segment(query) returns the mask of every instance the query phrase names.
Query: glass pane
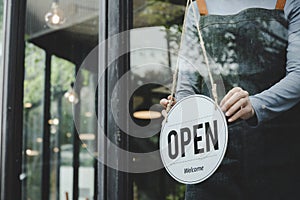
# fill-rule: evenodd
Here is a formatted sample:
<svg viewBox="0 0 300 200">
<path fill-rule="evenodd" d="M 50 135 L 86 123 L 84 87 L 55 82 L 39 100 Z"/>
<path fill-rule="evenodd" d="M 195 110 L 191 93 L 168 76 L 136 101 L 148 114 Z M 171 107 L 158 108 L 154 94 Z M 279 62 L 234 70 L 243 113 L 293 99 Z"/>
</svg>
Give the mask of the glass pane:
<svg viewBox="0 0 300 200">
<path fill-rule="evenodd" d="M 92 199 L 94 195 L 95 171 L 95 162 L 94 155 L 96 151 L 96 125 L 94 113 L 95 108 L 86 103 L 87 99 L 95 103 L 94 83 L 97 78 L 94 74 L 95 69 L 87 68 L 83 70 L 79 70 L 85 59 L 98 43 L 98 4 L 99 0 L 77 1 L 27 0 L 25 39 L 27 45 L 26 52 L 26 69 L 24 106 L 29 108 L 24 109 L 24 132 L 25 138 L 23 142 L 24 152 L 30 153 L 30 158 L 23 156 L 24 177 L 23 186 L 23 199 L 42 199 L 41 195 L 46 193 L 42 189 L 42 184 L 49 185 L 49 199 L 77 199 L 74 195 L 78 195 L 78 199 Z M 50 63 L 51 77 L 50 83 L 51 95 L 50 104 L 45 106 L 46 102 L 44 98 L 45 66 Z M 43 131 L 44 125 L 50 128 L 50 143 L 48 147 L 50 151 L 49 163 L 43 163 L 42 159 L 44 142 Z M 49 165 L 49 180 L 42 180 L 43 169 Z M 49 105 L 50 118 L 43 116 L 44 110 Z M 76 77 L 77 73 L 83 74 L 83 78 L 78 81 Z M 74 119 L 76 115 L 80 124 L 75 126 Z M 50 61 L 45 59 L 45 52 L 51 57 Z M 37 100 L 39 107 L 35 108 L 33 100 Z"/>
<path fill-rule="evenodd" d="M 73 126 L 72 103 L 64 96 L 71 88 L 71 86 L 75 79 L 75 65 L 68 61 L 52 55 L 51 64 L 51 122 L 50 127 L 51 137 L 50 142 L 51 161 L 50 180 L 51 178 L 50 186 L 51 188 L 50 199 L 55 199 L 57 193 L 62 200 L 65 198 L 65 194 L 67 191 L 71 198 L 73 183 L 73 136 L 74 138 L 73 131 L 74 127 Z"/>
<path fill-rule="evenodd" d="M 142 135 L 146 137 L 145 139 L 137 138 L 132 139 L 132 147 L 134 152 L 150 152 L 158 149 L 159 133 L 163 118 L 160 114 L 162 107 L 158 105 L 161 98 L 165 98 L 171 93 L 170 89 L 172 81 L 173 72 L 175 68 L 181 32 L 185 7 L 185 1 L 169 1 L 133 0 L 133 25 L 134 29 L 131 30 L 131 53 L 130 57 L 131 63 L 132 84 L 137 87 L 133 94 L 131 99 L 132 103 L 132 117 L 135 123 L 140 126 L 145 128 L 134 135 Z M 168 175 L 164 169 L 159 170 L 159 171 L 137 175 L 133 175 L 134 185 L 134 196 L 138 199 L 184 199 L 184 194 L 185 186 L 177 183 Z M 148 111 L 151 110 L 152 116 L 144 116 L 141 111 Z M 156 113 L 157 117 L 153 117 Z"/>
<path fill-rule="evenodd" d="M 80 99 L 81 103 L 80 114 L 80 124 L 78 128 L 79 130 L 79 137 L 81 141 L 80 148 L 80 153 L 79 184 L 79 199 L 85 200 L 86 199 L 92 199 L 94 192 L 94 167 L 96 162 L 95 157 L 97 154 L 97 146 L 96 142 L 97 130 L 97 121 L 95 113 L 95 106 L 96 101 L 95 96 L 95 92 L 92 88 L 96 88 L 97 76 L 90 71 L 86 70 L 82 70 L 81 73 L 82 78 L 80 82 L 76 82 L 80 88 Z"/>
<path fill-rule="evenodd" d="M 23 134 L 23 181 L 23 199 L 41 199 L 41 193 L 40 189 L 41 185 L 41 179 L 42 167 L 41 163 L 42 157 L 43 129 L 43 118 L 44 96 L 43 98 L 44 90 L 44 74 L 45 52 L 41 49 L 34 45 L 30 43 L 26 43 L 25 60 L 25 69 L 24 92 L 24 101 Z"/>
</svg>

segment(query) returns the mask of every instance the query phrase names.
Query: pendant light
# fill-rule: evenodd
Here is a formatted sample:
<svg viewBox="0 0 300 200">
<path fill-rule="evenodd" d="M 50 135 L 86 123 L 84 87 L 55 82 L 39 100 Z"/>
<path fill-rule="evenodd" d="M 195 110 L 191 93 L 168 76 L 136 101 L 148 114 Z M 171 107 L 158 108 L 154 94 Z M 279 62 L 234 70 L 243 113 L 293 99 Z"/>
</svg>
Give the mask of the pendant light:
<svg viewBox="0 0 300 200">
<path fill-rule="evenodd" d="M 56 29 L 58 28 L 65 23 L 66 19 L 64 13 L 64 11 L 59 7 L 59 3 L 58 0 L 54 0 L 51 5 L 51 7 L 49 11 L 45 14 L 45 21 L 50 28 Z"/>
<path fill-rule="evenodd" d="M 77 94 L 74 88 L 74 83 L 71 83 L 71 85 L 69 89 L 64 95 L 64 96 L 69 102 L 73 104 L 77 104 L 79 101 L 78 95 Z"/>
</svg>

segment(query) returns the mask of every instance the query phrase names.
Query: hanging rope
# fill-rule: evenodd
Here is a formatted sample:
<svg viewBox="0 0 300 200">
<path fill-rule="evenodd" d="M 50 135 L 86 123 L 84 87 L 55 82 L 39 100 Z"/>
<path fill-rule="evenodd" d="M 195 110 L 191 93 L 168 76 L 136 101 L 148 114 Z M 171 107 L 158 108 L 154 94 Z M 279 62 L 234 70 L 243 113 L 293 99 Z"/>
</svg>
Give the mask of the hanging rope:
<svg viewBox="0 0 300 200">
<path fill-rule="evenodd" d="M 180 50 L 181 48 L 186 30 L 186 20 L 189 6 L 191 3 L 193 12 L 194 19 L 197 29 L 201 47 L 203 53 L 205 64 L 207 68 L 209 78 L 212 88 L 212 94 L 215 102 L 216 108 L 218 104 L 217 87 L 217 86 L 214 82 L 210 68 L 208 58 L 203 39 L 200 29 L 199 23 L 197 17 L 195 7 L 191 0 L 187 0 L 187 1 L 184 18 L 181 39 L 179 47 Z M 173 79 L 171 93 L 171 97 L 172 97 L 169 101 L 167 105 L 166 112 L 167 112 L 166 119 L 166 123 L 168 120 L 168 114 L 174 101 L 173 102 L 173 97 L 175 93 L 177 83 L 179 68 L 179 55 L 177 59 L 175 71 L 173 75 Z"/>
<path fill-rule="evenodd" d="M 179 67 L 179 55 L 177 59 L 175 71 L 173 75 L 173 79 L 171 93 L 171 99 L 167 105 L 166 112 L 168 113 L 170 111 L 172 103 L 173 103 L 173 97 L 175 93 L 177 82 Z M 186 18 L 186 17 L 188 13 L 189 0 L 187 0 L 185 11 L 184 19 L 183 24 L 183 26 L 181 38 L 179 46 L 179 50 L 181 48 L 183 41 L 183 39 L 185 35 Z M 167 113 L 166 120 L 168 115 Z"/>
<path fill-rule="evenodd" d="M 209 78 L 212 88 L 212 93 L 215 103 L 216 107 L 218 104 L 217 87 L 217 86 L 214 82 L 210 68 L 207 54 L 204 43 L 202 35 L 200 29 L 199 22 L 198 22 L 195 8 L 194 3 L 193 5 L 192 0 L 187 0 L 191 3 L 194 16 L 194 19 L 197 29 L 200 42 L 201 48 L 202 49 L 204 58 L 208 73 Z"/>
</svg>

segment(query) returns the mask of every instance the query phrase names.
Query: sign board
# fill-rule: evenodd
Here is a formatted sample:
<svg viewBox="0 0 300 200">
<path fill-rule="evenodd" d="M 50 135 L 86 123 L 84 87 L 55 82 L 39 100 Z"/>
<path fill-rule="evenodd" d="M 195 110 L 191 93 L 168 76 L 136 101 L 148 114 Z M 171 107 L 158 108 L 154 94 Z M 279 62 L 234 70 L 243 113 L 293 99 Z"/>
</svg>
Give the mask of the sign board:
<svg viewBox="0 0 300 200">
<path fill-rule="evenodd" d="M 227 147 L 228 130 L 225 116 L 219 106 L 216 106 L 213 100 L 203 95 L 191 95 L 181 100 L 174 105 L 170 111 L 167 119 L 164 125 L 163 125 L 160 137 L 160 152 L 163 163 L 167 171 L 176 181 L 186 184 L 194 184 L 202 182 L 211 176 L 216 170 L 222 161 Z"/>
</svg>

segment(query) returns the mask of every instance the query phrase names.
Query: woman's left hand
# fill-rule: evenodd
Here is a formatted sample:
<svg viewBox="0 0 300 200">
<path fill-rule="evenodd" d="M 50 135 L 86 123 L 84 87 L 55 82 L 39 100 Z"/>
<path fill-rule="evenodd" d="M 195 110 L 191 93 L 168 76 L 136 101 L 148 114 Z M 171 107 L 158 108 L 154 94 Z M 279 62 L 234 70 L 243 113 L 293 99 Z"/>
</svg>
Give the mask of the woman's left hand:
<svg viewBox="0 0 300 200">
<path fill-rule="evenodd" d="M 250 101 L 248 92 L 239 87 L 234 87 L 236 88 L 231 89 L 222 100 L 220 104 L 220 107 L 227 117 L 229 117 L 228 122 L 233 122 L 238 119 L 240 118 L 246 120 L 254 116 L 255 112 Z"/>
</svg>

